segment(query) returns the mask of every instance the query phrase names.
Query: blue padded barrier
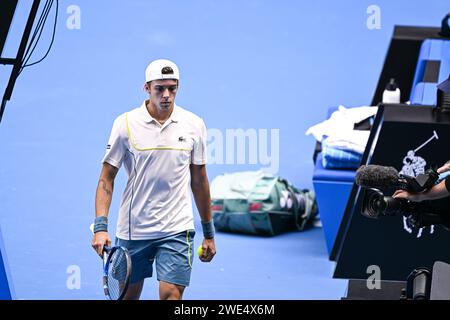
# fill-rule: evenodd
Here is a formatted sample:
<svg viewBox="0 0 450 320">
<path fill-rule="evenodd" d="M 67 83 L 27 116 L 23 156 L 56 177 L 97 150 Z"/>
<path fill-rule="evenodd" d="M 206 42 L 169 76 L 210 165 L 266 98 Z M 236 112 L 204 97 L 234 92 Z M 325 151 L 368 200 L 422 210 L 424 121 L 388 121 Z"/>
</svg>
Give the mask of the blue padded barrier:
<svg viewBox="0 0 450 320">
<path fill-rule="evenodd" d="M 355 176 L 355 170 L 335 170 L 325 169 L 322 165 L 322 154 L 319 153 L 316 160 L 313 177 L 313 184 L 314 188 L 321 221 L 326 242 L 328 252 L 330 255 L 339 227 L 340 223 L 346 207 L 348 198 L 349 198 Z"/>
<path fill-rule="evenodd" d="M 411 92 L 410 99 L 411 104 L 428 105 L 436 105 L 436 99 L 437 85 L 447 79 L 450 74 L 450 40 L 428 39 L 422 43 L 417 64 Z"/>
</svg>

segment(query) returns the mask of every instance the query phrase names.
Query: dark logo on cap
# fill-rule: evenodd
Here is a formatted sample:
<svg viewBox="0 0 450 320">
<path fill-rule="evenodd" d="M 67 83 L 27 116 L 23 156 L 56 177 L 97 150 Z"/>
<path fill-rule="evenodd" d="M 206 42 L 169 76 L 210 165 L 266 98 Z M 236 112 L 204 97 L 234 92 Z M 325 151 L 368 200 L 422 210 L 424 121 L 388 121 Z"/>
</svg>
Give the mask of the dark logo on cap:
<svg viewBox="0 0 450 320">
<path fill-rule="evenodd" d="M 170 67 L 164 67 L 163 69 L 162 67 L 161 73 L 164 74 L 174 74 L 174 72 L 172 68 Z"/>
<path fill-rule="evenodd" d="M 111 145 L 109 143 L 107 146 L 107 149 L 111 149 Z"/>
</svg>

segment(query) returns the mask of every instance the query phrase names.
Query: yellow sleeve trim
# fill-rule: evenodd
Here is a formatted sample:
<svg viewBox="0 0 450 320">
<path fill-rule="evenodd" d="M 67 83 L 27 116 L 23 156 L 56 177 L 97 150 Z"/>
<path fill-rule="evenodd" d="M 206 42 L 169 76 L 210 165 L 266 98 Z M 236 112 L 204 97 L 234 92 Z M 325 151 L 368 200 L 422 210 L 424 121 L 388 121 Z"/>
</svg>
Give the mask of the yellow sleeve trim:
<svg viewBox="0 0 450 320">
<path fill-rule="evenodd" d="M 189 149 L 170 147 L 158 147 L 144 148 L 140 148 L 136 146 L 133 142 L 129 126 L 128 115 L 128 113 L 127 112 L 125 116 L 126 120 L 126 125 L 128 136 L 129 141 L 131 146 L 135 149 L 139 151 L 159 150 L 170 150 L 183 151 L 187 151 L 191 152 L 192 150 L 193 149 Z"/>
</svg>

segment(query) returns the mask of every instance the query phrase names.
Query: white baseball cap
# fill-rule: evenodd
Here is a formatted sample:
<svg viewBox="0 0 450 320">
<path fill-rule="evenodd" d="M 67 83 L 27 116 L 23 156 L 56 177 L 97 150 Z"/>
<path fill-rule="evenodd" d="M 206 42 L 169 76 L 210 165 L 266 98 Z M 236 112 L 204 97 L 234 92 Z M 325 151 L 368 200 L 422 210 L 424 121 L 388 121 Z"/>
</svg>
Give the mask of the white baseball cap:
<svg viewBox="0 0 450 320">
<path fill-rule="evenodd" d="M 176 64 L 169 60 L 163 59 L 159 59 L 151 62 L 147 67 L 145 73 L 146 82 L 153 81 L 151 80 L 173 79 L 179 80 L 179 70 Z"/>
</svg>

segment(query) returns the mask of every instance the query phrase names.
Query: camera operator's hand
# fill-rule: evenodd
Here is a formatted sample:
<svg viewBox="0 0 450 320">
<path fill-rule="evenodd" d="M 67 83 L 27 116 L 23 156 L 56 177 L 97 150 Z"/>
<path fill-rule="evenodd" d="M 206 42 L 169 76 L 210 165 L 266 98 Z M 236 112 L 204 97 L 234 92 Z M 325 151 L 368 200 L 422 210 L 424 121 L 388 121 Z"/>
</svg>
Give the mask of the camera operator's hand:
<svg viewBox="0 0 450 320">
<path fill-rule="evenodd" d="M 437 172 L 440 174 L 444 173 L 448 171 L 450 171 L 450 160 L 448 161 L 444 164 L 444 165 L 437 169 Z"/>
<path fill-rule="evenodd" d="M 402 198 L 410 200 L 410 201 L 419 202 L 426 200 L 434 200 L 439 199 L 450 196 L 450 190 L 448 190 L 446 184 L 448 179 L 440 181 L 441 182 L 429 189 L 419 193 L 412 193 L 405 190 L 398 190 L 393 194 L 392 198 Z"/>
<path fill-rule="evenodd" d="M 412 193 L 405 190 L 398 190 L 391 196 L 394 198 L 402 198 L 415 202 L 420 202 L 424 200 L 424 194 L 422 193 Z"/>
</svg>

